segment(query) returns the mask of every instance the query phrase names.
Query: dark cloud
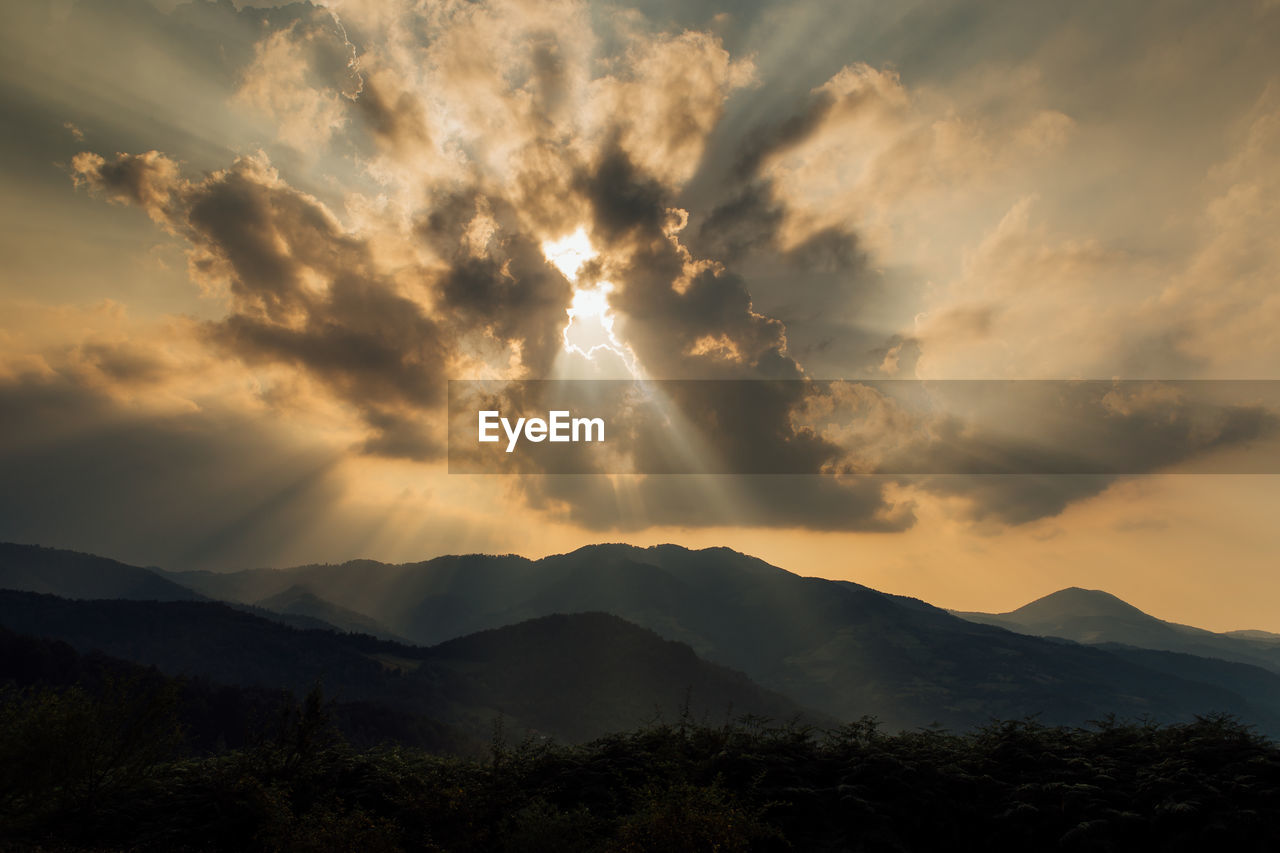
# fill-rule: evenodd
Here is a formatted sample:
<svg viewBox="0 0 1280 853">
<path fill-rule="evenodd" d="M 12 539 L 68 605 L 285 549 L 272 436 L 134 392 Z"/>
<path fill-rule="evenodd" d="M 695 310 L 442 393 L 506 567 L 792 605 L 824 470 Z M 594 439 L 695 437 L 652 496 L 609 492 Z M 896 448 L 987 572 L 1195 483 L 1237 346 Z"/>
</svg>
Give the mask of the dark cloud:
<svg viewBox="0 0 1280 853">
<path fill-rule="evenodd" d="M 801 475 L 723 476 L 718 475 L 627 477 L 616 479 L 596 477 L 526 475 L 516 485 L 531 506 L 594 531 L 631 531 L 653 526 L 747 526 L 798 528 L 812 530 L 883 532 L 903 531 L 915 523 L 912 504 L 889 504 L 884 482 L 865 478 L 838 478 Z"/>
<path fill-rule="evenodd" d="M 796 428 L 791 415 L 815 389 L 800 381 L 714 381 L 700 380 L 691 382 L 667 382 L 659 387 L 667 405 L 676 410 L 705 450 L 700 454 L 706 470 L 727 473 L 791 474 L 802 473 L 818 475 L 825 466 L 837 462 L 842 449 L 805 428 Z M 671 430 L 655 429 L 641 431 L 634 447 L 637 471 L 688 471 L 688 463 L 678 457 L 679 441 L 673 441 Z"/>
<path fill-rule="evenodd" d="M 778 119 L 767 119 L 737 136 L 733 150 L 720 154 L 734 163 L 699 200 L 702 216 L 696 211 L 690 218 L 697 223 L 688 245 L 699 255 L 718 259 L 744 277 L 758 311 L 784 323 L 790 354 L 816 377 L 881 375 L 881 360 L 867 362 L 868 351 L 893 347 L 894 330 L 865 327 L 867 308 L 899 303 L 909 296 L 909 288 L 888 286 L 881 271 L 874 268 L 856 233 L 846 227 L 830 226 L 818 228 L 794 245 L 784 245 L 783 229 L 791 215 L 763 167 L 769 157 L 802 143 L 815 132 L 837 104 L 830 92 L 819 89 L 800 99 L 800 107 Z"/>
<path fill-rule="evenodd" d="M 518 351 L 525 370 L 532 376 L 548 376 L 563 342 L 562 332 L 571 295 L 570 283 L 545 259 L 537 242 L 521 227 L 516 211 L 507 201 L 470 191 L 445 197 L 425 215 L 417 231 L 450 266 L 437 280 L 436 289 L 443 315 L 448 317 L 456 336 L 494 339 Z M 478 215 L 491 230 L 483 246 L 472 246 L 468 232 Z"/>
<path fill-rule="evenodd" d="M 1203 459 L 1218 451 L 1256 448 L 1249 454 L 1212 465 L 1205 470 L 1221 473 L 1259 473 L 1280 470 L 1274 447 L 1265 443 L 1280 434 L 1280 410 L 1273 383 L 1019 382 L 932 383 L 931 389 L 950 388 L 955 396 L 950 405 L 958 409 L 982 408 L 980 421 L 947 415 L 931 423 L 927 436 L 906 443 L 882 461 L 882 471 L 920 474 L 902 480 L 928 492 L 965 499 L 972 519 L 1018 525 L 1059 514 L 1071 503 L 1099 494 L 1122 477 L 1162 472 Z"/>
<path fill-rule="evenodd" d="M 752 251 L 776 248 L 776 234 L 785 217 L 784 208 L 772 199 L 769 183 L 754 180 L 731 198 L 714 207 L 699 226 L 697 245 L 710 256 L 720 258 L 729 263 L 737 262 Z"/>
<path fill-rule="evenodd" d="M 122 342 L 88 342 L 78 347 L 78 353 L 85 364 L 100 372 L 112 383 L 126 385 L 136 385 L 160 382 L 168 373 L 170 365 L 151 348 L 141 344 L 126 341 Z"/>
<path fill-rule="evenodd" d="M 916 376 L 916 366 L 921 354 L 920 342 L 914 337 L 899 335 L 892 335 L 880 345 L 845 360 L 858 365 L 855 375 L 859 373 L 869 376 L 883 375 L 887 378 L 897 378 L 908 379 Z"/>
<path fill-rule="evenodd" d="M 867 259 L 860 249 L 857 236 L 845 228 L 827 227 L 816 231 L 796 246 L 787 250 L 785 256 L 793 266 L 807 273 L 834 273 L 847 274 L 861 271 L 865 268 Z"/>
<path fill-rule="evenodd" d="M 619 289 L 609 302 L 619 314 L 625 338 L 649 376 L 656 378 L 797 378 L 802 371 L 786 353 L 785 329 L 779 322 L 755 312 L 744 280 L 715 263 L 700 264 L 670 236 L 671 212 L 666 194 L 658 180 L 646 176 L 616 144 L 607 145 L 594 169 L 580 182 L 594 213 L 592 234 L 608 247 L 621 242 L 629 249 L 625 261 L 604 271 Z"/>
<path fill-rule="evenodd" d="M 635 254 L 620 276 L 624 287 L 612 302 L 620 314 L 626 340 L 651 376 L 658 378 L 798 378 L 802 371 L 786 352 L 785 327 L 778 321 L 755 312 L 743 278 L 715 266 L 686 271 L 683 260 L 672 246 L 657 244 Z"/>
<path fill-rule="evenodd" d="M 366 240 L 347 233 L 318 201 L 287 186 L 261 159 L 241 158 L 232 167 L 194 183 L 180 178 L 175 163 L 152 151 L 109 161 L 90 154 L 76 160 L 77 179 L 94 191 L 136 204 L 193 245 L 193 268 L 206 283 L 225 283 L 232 296 L 231 313 L 206 327 L 209 340 L 250 364 L 285 363 L 304 370 L 358 410 L 375 433 L 368 450 L 425 459 L 439 456 L 442 447 L 429 428 L 438 418 L 447 377 L 471 347 L 495 343 L 510 348 L 533 375 L 547 375 L 560 348 L 570 285 L 543 256 L 537 243 L 520 227 L 515 211 L 505 201 L 468 191 L 445 198 L 424 216 L 415 233 L 447 263 L 445 270 L 421 270 L 418 275 L 435 300 L 430 308 L 408 297 L 377 265 Z M 483 246 L 472 245 L 469 232 L 478 216 L 489 230 Z"/>
<path fill-rule="evenodd" d="M 431 140 L 425 110 L 420 99 L 401 86 L 391 73 L 365 73 L 362 88 L 354 102 L 356 108 L 376 138 L 401 157 L 426 149 Z"/>
<path fill-rule="evenodd" d="M 656 178 L 646 174 L 635 165 L 615 138 L 603 147 L 602 152 L 594 167 L 579 178 L 580 190 L 590 204 L 594 222 L 593 232 L 608 241 L 616 241 L 638 232 L 649 239 L 657 239 L 667 218 L 667 192 Z"/>
<path fill-rule="evenodd" d="M 567 65 L 557 35 L 551 31 L 535 35 L 530 46 L 530 62 L 532 69 L 532 86 L 536 101 L 536 113 L 541 116 L 551 117 L 557 115 L 566 106 L 568 95 Z"/>
<path fill-rule="evenodd" d="M 797 112 L 753 129 L 743 136 L 741 146 L 734 160 L 733 174 L 740 180 L 748 181 L 759 176 L 761 166 L 768 157 L 781 153 L 801 143 L 813 134 L 836 106 L 836 99 L 830 92 L 820 90 L 811 93 L 809 101 Z"/>
<path fill-rule="evenodd" d="M 192 243 L 196 273 L 209 283 L 225 282 L 232 295 L 231 312 L 224 318 L 205 325 L 209 340 L 248 363 L 286 363 L 305 370 L 362 413 L 371 428 L 396 434 L 396 440 L 373 437 L 369 447 L 390 448 L 417 459 L 439 456 L 440 446 L 424 427 L 423 412 L 442 403 L 449 359 L 449 334 L 419 304 L 407 298 L 376 268 L 365 242 L 344 233 L 317 201 L 283 184 L 264 163 L 247 157 L 197 183 L 178 180 L 173 163 L 153 153 L 131 157 L 121 154 L 113 163 L 90 157 L 78 161 L 78 178 L 92 188 L 117 197 L 124 194 Z M 145 193 L 133 192 L 134 186 L 157 187 Z M 419 436 L 415 443 L 405 440 L 411 433 Z"/>
<path fill-rule="evenodd" d="M 138 205 L 155 218 L 162 218 L 178 177 L 178 165 L 154 149 L 135 156 L 119 155 L 112 161 L 88 152 L 77 155 L 72 164 L 77 182 L 84 181 L 93 189 L 101 192 L 112 202 Z"/>
</svg>

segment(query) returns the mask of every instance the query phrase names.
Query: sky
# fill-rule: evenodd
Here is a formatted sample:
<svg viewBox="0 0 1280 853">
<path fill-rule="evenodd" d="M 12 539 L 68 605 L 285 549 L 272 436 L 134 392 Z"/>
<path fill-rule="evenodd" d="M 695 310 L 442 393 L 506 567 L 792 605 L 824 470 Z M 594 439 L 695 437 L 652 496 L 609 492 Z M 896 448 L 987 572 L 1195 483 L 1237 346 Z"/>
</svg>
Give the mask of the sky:
<svg viewBox="0 0 1280 853">
<path fill-rule="evenodd" d="M 734 547 L 801 574 L 843 578 L 961 610 L 1004 611 L 1068 585 L 1105 589 L 1158 616 L 1213 629 L 1280 629 L 1280 475 L 1251 472 L 1247 451 L 1280 435 L 1276 401 L 1236 396 L 1207 408 L 1167 389 L 1093 399 L 1094 420 L 1033 442 L 1029 416 L 989 410 L 964 421 L 919 421 L 856 380 L 1280 380 L 1280 2 L 927 2 L 647 3 L 334 1 L 330 4 L 34 0 L 6 10 L 0 37 L 0 482 L 0 539 L 91 551 L 142 565 L 219 570 L 365 557 L 401 563 L 459 551 L 548 555 L 599 541 Z M 788 446 L 789 475 L 449 475 L 446 457 L 448 379 L 624 378 L 788 380 L 751 417 L 750 458 Z M 1067 446 L 1128 454 L 1125 471 L 1100 476 L 854 476 L 869 446 L 880 459 L 926 459 L 941 472 L 978 453 L 1043 459 Z M 695 457 L 710 429 L 692 400 L 672 399 Z"/>
</svg>

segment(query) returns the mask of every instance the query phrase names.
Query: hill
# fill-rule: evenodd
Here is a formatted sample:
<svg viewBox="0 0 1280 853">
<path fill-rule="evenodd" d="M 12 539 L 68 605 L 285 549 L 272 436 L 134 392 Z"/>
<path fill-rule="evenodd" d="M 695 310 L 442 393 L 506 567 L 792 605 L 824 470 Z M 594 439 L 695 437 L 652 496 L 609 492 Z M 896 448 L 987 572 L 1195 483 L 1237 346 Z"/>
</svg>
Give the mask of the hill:
<svg viewBox="0 0 1280 853">
<path fill-rule="evenodd" d="M 0 592 L 0 624 L 17 633 L 62 640 L 81 652 L 94 651 L 156 668 L 170 676 L 196 676 L 227 685 L 282 688 L 301 694 L 320 681 L 328 694 L 345 703 L 365 703 L 438 721 L 484 739 L 500 715 L 510 731 L 577 742 L 633 727 L 658 716 L 673 720 L 685 712 L 698 719 L 722 721 L 730 714 L 749 714 L 776 719 L 805 718 L 812 722 L 832 722 L 754 684 L 742 674 L 702 661 L 685 645 L 674 643 L 611 615 L 589 614 L 548 617 L 425 648 L 325 630 L 299 630 L 214 602 L 75 601 L 22 592 Z"/>
<path fill-rule="evenodd" d="M 11 543 L 0 543 L 0 589 L 44 593 L 74 599 L 114 599 L 148 601 L 207 601 L 209 597 L 169 578 L 159 569 L 137 567 L 99 556 L 64 550 Z M 261 602 L 235 602 L 239 609 L 297 628 L 331 628 L 392 639 L 398 639 L 374 620 L 326 601 L 298 586 Z"/>
<path fill-rule="evenodd" d="M 301 585 L 295 585 L 257 602 L 257 607 L 282 616 L 300 617 L 321 623 L 313 627 L 329 626 L 351 633 L 364 633 L 375 637 L 403 642 L 403 638 L 394 634 L 375 620 L 362 614 L 335 604 L 320 597 Z"/>
<path fill-rule="evenodd" d="M 1099 649 L 1026 636 L 960 618 L 915 599 L 887 595 L 850 582 L 802 577 L 722 547 L 696 551 L 670 545 L 645 548 L 602 544 L 534 561 L 516 556 L 465 555 L 395 566 L 371 561 L 227 573 L 175 572 L 164 575 L 209 596 L 232 601 L 258 601 L 298 586 L 367 616 L 416 643 L 428 644 L 556 613 L 604 611 L 691 646 L 703 659 L 741 671 L 758 684 L 841 720 L 873 715 L 895 729 L 934 724 L 963 729 L 996 718 L 1017 718 L 1038 714 L 1048 722 L 1076 724 L 1111 713 L 1179 720 L 1205 712 L 1230 710 L 1278 732 L 1277 710 L 1254 701 L 1250 693 L 1179 675 L 1176 669 L 1146 666 Z"/>
<path fill-rule="evenodd" d="M 1221 659 L 1250 664 L 1280 673 L 1280 644 L 1263 632 L 1236 632 L 1221 634 L 1156 618 L 1106 592 L 1072 587 L 1053 593 L 1007 613 L 994 614 L 956 611 L 956 615 L 971 621 L 1003 627 L 1024 634 L 1058 637 L 1088 644 L 1112 643 Z"/>
<path fill-rule="evenodd" d="M 166 601 L 203 600 L 204 596 L 149 569 L 129 565 L 102 557 L 64 550 L 11 543 L 0 543 L 0 588 L 52 594 L 64 597 L 95 599 L 119 598 Z"/>
</svg>

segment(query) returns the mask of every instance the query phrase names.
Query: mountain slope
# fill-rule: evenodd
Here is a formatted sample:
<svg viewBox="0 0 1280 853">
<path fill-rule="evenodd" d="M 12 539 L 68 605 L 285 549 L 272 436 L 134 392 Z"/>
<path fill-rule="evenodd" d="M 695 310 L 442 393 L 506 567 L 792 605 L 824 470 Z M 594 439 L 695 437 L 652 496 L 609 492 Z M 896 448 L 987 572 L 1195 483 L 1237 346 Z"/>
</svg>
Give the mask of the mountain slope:
<svg viewBox="0 0 1280 853">
<path fill-rule="evenodd" d="M 128 565 L 102 557 L 70 551 L 11 543 L 0 543 L 0 588 L 46 593 L 75 598 L 106 599 L 110 598 L 169 601 L 202 600 L 204 596 L 152 570 Z"/>
<path fill-rule="evenodd" d="M 18 634 L 0 626 L 0 687 L 67 689 L 74 686 L 97 698 L 112 694 L 115 685 L 125 685 L 125 691 L 113 693 L 114 700 L 142 704 L 167 692 L 176 698 L 175 714 L 182 727 L 182 741 L 200 753 L 249 746 L 266 731 L 276 732 L 285 712 L 295 706 L 297 698 L 278 688 L 218 684 L 205 679 L 168 676 L 151 667 L 95 652 L 82 653 L 61 640 Z M 331 718 L 351 742 L 370 747 L 389 740 L 438 752 L 484 754 L 488 739 L 406 713 L 364 702 L 329 703 Z"/>
<path fill-rule="evenodd" d="M 428 665 L 443 665 L 466 676 L 454 697 L 464 705 L 498 710 L 514 716 L 536 730 L 563 737 L 557 728 L 569 708 L 577 726 L 598 734 L 619 730 L 618 721 L 628 721 L 621 728 L 635 727 L 658 716 L 671 721 L 685 711 L 698 721 L 717 724 L 747 713 L 781 722 L 802 715 L 812 723 L 835 724 L 835 720 L 802 710 L 789 699 L 758 687 L 742 673 L 702 661 L 687 644 L 663 640 L 652 632 L 606 613 L 584 613 L 543 617 L 462 637 L 433 647 L 423 656 Z"/>
<path fill-rule="evenodd" d="M 209 595 L 230 598 L 264 594 L 299 582 L 326 598 L 367 614 L 415 642 L 428 643 L 558 612 L 603 611 L 690 645 L 702 658 L 743 671 L 758 683 L 844 720 L 874 714 L 892 727 L 915 727 L 937 722 L 957 728 L 984 723 L 993 716 L 1005 718 L 1039 714 L 1048 722 L 1080 723 L 1110 713 L 1176 718 L 1231 707 L 1269 716 L 1232 691 L 1147 668 L 1099 650 L 1025 636 L 963 620 L 917 600 L 886 595 L 853 583 L 802 577 L 724 548 L 693 551 L 675 546 L 598 545 L 534 561 L 516 557 L 458 556 L 396 566 L 367 561 L 217 575 L 170 575 Z"/>
<path fill-rule="evenodd" d="M 168 675 L 194 675 L 230 685 L 280 687 L 301 692 L 322 681 L 327 693 L 344 702 L 368 702 L 400 712 L 411 712 L 463 728 L 474 736 L 487 737 L 495 718 L 502 714 L 510 731 L 530 731 L 577 742 L 635 726 L 658 714 L 673 720 L 686 704 L 694 717 L 722 721 L 729 712 L 783 719 L 800 716 L 818 724 L 831 721 L 755 684 L 741 674 L 700 660 L 687 646 L 666 641 L 651 632 L 606 614 L 559 616 L 511 626 L 427 649 L 330 631 L 296 630 L 220 603 L 198 602 L 73 601 L 45 595 L 0 591 L 0 625 L 17 633 L 62 640 L 80 651 L 98 650 L 113 657 L 157 667 Z"/>
<path fill-rule="evenodd" d="M 1069 588 L 1051 594 L 1007 613 L 996 614 L 961 612 L 954 614 L 971 621 L 1000 626 L 1024 634 L 1059 637 L 1089 644 L 1111 643 L 1216 658 L 1260 666 L 1280 673 L 1280 646 L 1275 641 L 1250 631 L 1221 634 L 1158 619 L 1106 592 L 1076 588 Z"/>
<path fill-rule="evenodd" d="M 210 598 L 169 577 L 163 570 L 137 567 L 93 555 L 57 549 L 11 543 L 0 543 L 0 589 L 43 593 L 78 599 L 118 599 L 148 601 L 204 601 Z M 374 620 L 326 601 L 297 586 L 283 591 L 271 599 L 260 602 L 234 600 L 250 612 L 297 628 L 331 628 L 392 639 L 399 639 Z"/>
<path fill-rule="evenodd" d="M 425 645 L 556 613 L 607 612 L 689 646 L 705 660 L 743 672 L 759 685 L 786 695 L 802 705 L 845 720 L 873 714 L 893 729 L 939 724 L 962 729 L 997 719 L 1040 715 L 1044 722 L 1078 724 L 1110 714 L 1180 720 L 1215 711 L 1229 711 L 1278 733 L 1278 709 L 1252 699 L 1252 692 L 1181 674 L 1176 667 L 1149 666 L 1098 648 L 1022 634 L 962 619 L 918 600 L 883 594 L 854 583 L 802 577 L 722 547 L 693 552 L 676 546 L 599 545 L 537 560 L 508 556 L 467 555 L 396 566 L 368 561 L 229 573 L 166 573 L 168 577 L 212 597 L 255 602 L 300 586 L 326 600 L 369 616 L 396 633 Z"/>
<path fill-rule="evenodd" d="M 257 602 L 256 607 L 284 616 L 306 617 L 346 632 L 367 634 L 382 639 L 403 641 L 375 620 L 353 610 L 339 606 L 316 595 L 304 586 L 296 585 Z"/>
</svg>

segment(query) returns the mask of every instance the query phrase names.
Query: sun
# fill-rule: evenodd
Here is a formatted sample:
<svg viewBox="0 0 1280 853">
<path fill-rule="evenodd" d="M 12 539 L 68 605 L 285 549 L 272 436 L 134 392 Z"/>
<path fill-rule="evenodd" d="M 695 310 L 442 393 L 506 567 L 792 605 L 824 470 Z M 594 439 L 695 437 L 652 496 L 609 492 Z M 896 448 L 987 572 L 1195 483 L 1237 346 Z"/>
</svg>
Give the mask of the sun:
<svg viewBox="0 0 1280 853">
<path fill-rule="evenodd" d="M 569 281 L 574 282 L 582 266 L 597 256 L 584 227 L 580 226 L 576 231 L 560 239 L 543 241 L 540 248 L 547 260 L 555 266 Z"/>
<path fill-rule="evenodd" d="M 579 353 L 589 359 L 602 347 L 624 356 L 624 349 L 614 333 L 614 319 L 611 313 L 608 298 L 614 288 L 610 282 L 600 282 L 591 288 L 575 288 L 571 303 L 567 309 L 568 321 L 562 332 L 566 351 Z"/>
<path fill-rule="evenodd" d="M 567 236 L 542 242 L 541 248 L 546 260 L 557 268 L 573 286 L 572 298 L 566 310 L 567 320 L 562 332 L 564 353 L 594 361 L 600 354 L 617 356 L 632 376 L 638 376 L 634 355 L 629 348 L 618 339 L 614 327 L 614 318 L 609 299 L 615 288 L 611 282 L 601 280 L 586 284 L 579 275 L 586 264 L 598 257 L 598 253 L 592 245 L 585 227 L 581 226 Z"/>
</svg>

